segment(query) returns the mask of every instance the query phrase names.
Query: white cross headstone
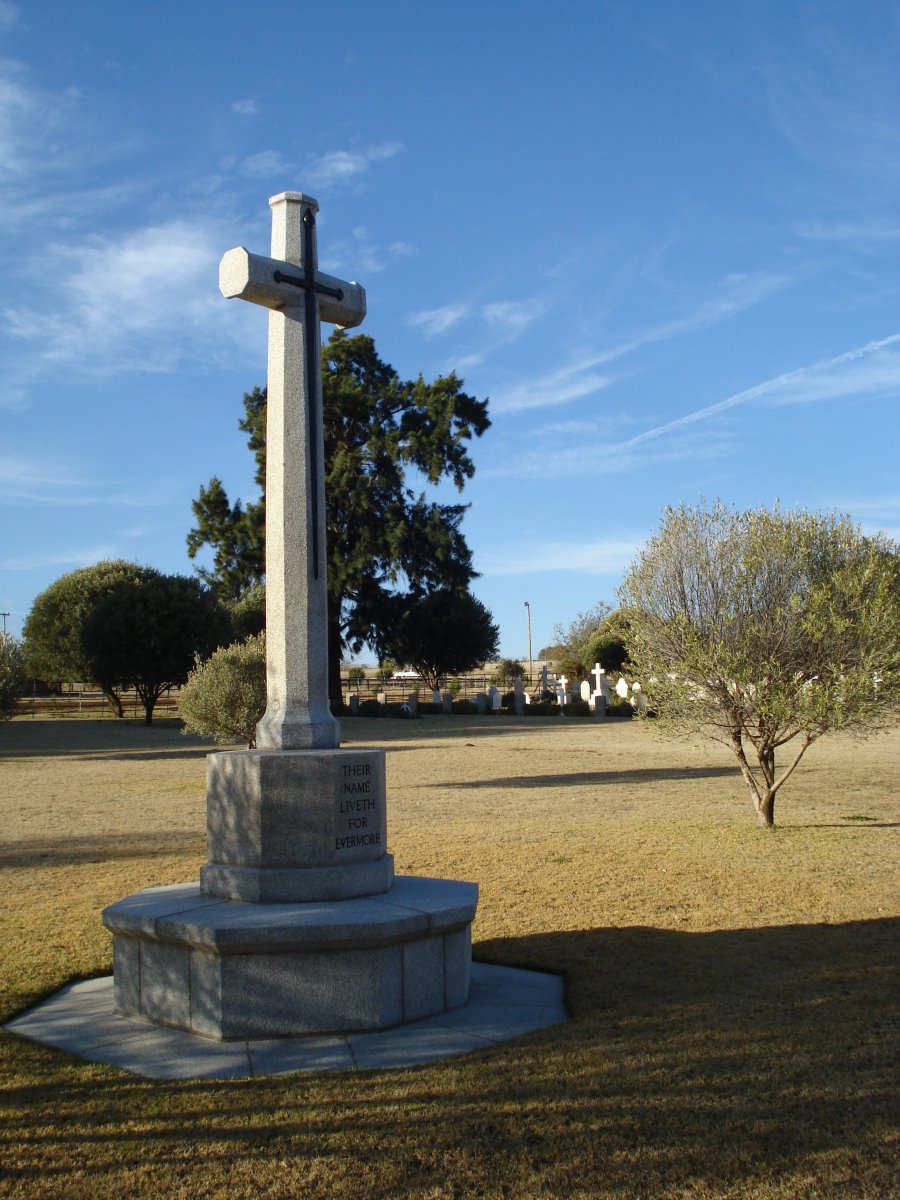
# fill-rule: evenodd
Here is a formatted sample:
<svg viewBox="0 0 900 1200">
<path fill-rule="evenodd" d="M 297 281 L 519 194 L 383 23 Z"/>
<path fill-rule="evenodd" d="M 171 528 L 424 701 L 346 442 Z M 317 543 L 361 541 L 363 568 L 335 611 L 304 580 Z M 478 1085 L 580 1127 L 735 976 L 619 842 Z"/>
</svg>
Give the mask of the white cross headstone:
<svg viewBox="0 0 900 1200">
<path fill-rule="evenodd" d="M 262 749 L 332 748 L 340 745 L 340 731 L 328 705 L 327 608 L 320 320 L 351 328 L 361 323 L 366 313 L 365 289 L 317 271 L 315 224 L 318 202 L 302 193 L 284 192 L 270 199 L 272 221 L 271 259 L 252 254 L 242 247 L 227 251 L 220 264 L 219 285 L 223 296 L 248 300 L 269 308 L 266 503 L 266 584 L 267 710 L 257 728 L 257 746 Z"/>
<path fill-rule="evenodd" d="M 603 693 L 603 684 L 605 677 L 605 671 L 597 661 L 590 673 L 594 677 L 595 683 L 593 689 L 594 694 Z"/>
<path fill-rule="evenodd" d="M 563 674 L 558 677 L 557 682 L 557 696 L 559 704 L 563 705 L 567 703 L 569 698 L 567 689 L 569 681 L 567 677 Z"/>
</svg>

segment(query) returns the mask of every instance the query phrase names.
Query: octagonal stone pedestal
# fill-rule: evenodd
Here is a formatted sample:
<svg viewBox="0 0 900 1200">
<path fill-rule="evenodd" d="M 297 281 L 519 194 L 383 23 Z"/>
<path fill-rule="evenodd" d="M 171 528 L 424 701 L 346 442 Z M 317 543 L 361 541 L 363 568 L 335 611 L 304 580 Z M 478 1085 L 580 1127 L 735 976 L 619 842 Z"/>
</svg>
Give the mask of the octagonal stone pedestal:
<svg viewBox="0 0 900 1200">
<path fill-rule="evenodd" d="M 113 934 L 115 1001 L 117 1012 L 222 1040 L 383 1029 L 432 1016 L 467 1004 L 471 977 L 471 925 L 477 905 L 477 884 L 397 875 L 389 890 L 380 895 L 346 900 L 260 904 L 205 895 L 198 883 L 145 889 L 106 908 L 102 921 Z"/>
</svg>

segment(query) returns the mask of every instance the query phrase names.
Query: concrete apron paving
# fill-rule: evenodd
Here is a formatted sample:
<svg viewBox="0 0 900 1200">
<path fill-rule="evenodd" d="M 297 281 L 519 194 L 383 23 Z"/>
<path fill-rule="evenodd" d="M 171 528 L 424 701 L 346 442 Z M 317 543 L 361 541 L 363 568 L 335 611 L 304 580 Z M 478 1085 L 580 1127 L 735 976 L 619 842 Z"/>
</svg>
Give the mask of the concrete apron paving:
<svg viewBox="0 0 900 1200">
<path fill-rule="evenodd" d="M 407 1067 L 488 1048 L 511 1038 L 567 1021 L 561 976 L 480 963 L 473 963 L 469 1004 L 431 1018 L 379 1032 L 307 1036 L 260 1040 L 223 1042 L 117 1015 L 114 1008 L 112 976 L 71 984 L 38 1005 L 6 1023 L 2 1028 L 19 1036 L 69 1052 L 84 1059 L 113 1066 L 148 1079 L 236 1078 L 306 1071 L 347 1071 Z"/>
</svg>

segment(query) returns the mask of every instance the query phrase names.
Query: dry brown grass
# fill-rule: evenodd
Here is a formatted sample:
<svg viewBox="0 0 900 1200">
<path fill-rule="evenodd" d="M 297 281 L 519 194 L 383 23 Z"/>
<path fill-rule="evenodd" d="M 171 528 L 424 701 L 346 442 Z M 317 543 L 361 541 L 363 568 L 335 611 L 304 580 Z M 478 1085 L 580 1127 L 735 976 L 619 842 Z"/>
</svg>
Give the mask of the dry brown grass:
<svg viewBox="0 0 900 1200">
<path fill-rule="evenodd" d="M 839 738 L 817 745 L 784 794 L 775 833 L 759 832 L 737 771 L 716 746 L 660 741 L 633 723 L 435 717 L 416 722 L 345 720 L 348 742 L 388 746 L 390 840 L 399 870 L 480 881 L 475 957 L 565 973 L 572 1022 L 475 1056 L 411 1070 L 350 1076 L 298 1076 L 217 1083 L 151 1084 L 2 1034 L 4 1122 L 0 1140 L 0 1192 L 20 1197 L 423 1197 L 581 1197 L 698 1200 L 837 1200 L 896 1196 L 896 1094 L 897 769 L 900 731 L 862 745 Z M 104 905 L 140 887 L 195 878 L 204 857 L 204 746 L 162 725 L 25 719 L 0 728 L 3 1018 L 73 977 L 110 971 L 110 945 L 98 915 Z"/>
</svg>

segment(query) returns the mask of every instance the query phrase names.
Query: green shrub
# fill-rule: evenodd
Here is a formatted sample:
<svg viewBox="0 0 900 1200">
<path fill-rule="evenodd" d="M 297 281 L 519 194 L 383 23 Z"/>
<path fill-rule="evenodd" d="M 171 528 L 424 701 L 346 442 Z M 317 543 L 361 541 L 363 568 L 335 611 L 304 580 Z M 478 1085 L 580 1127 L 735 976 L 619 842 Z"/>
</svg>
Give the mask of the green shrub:
<svg viewBox="0 0 900 1200">
<path fill-rule="evenodd" d="M 358 715 L 364 717 L 379 717 L 382 713 L 382 708 L 378 701 L 374 699 L 365 699 L 360 702 L 358 711 Z"/>
<path fill-rule="evenodd" d="M 21 643 L 11 635 L 0 633 L 0 720 L 9 719 L 14 713 L 18 697 L 21 695 L 25 681 L 24 653 Z"/>
<path fill-rule="evenodd" d="M 505 658 L 500 661 L 494 678 L 496 683 L 509 685 L 513 683 L 516 678 L 524 676 L 524 670 L 521 663 L 517 660 Z"/>
<path fill-rule="evenodd" d="M 221 744 L 242 740 L 252 749 L 255 745 L 256 727 L 266 708 L 265 634 L 261 633 L 219 650 L 203 663 L 198 659 L 179 695 L 179 707 L 185 730 L 212 737 Z"/>
</svg>

